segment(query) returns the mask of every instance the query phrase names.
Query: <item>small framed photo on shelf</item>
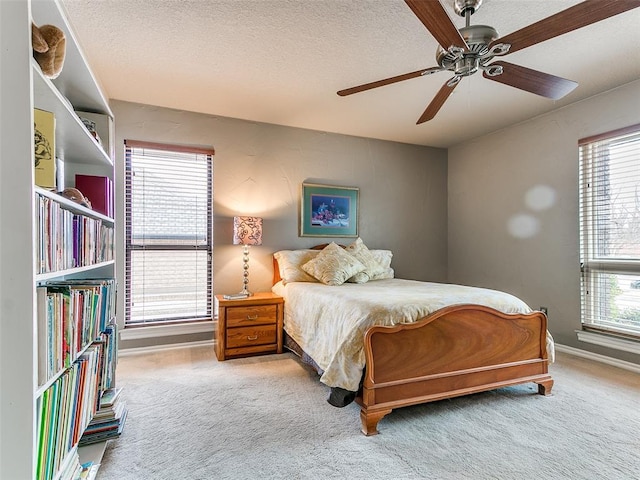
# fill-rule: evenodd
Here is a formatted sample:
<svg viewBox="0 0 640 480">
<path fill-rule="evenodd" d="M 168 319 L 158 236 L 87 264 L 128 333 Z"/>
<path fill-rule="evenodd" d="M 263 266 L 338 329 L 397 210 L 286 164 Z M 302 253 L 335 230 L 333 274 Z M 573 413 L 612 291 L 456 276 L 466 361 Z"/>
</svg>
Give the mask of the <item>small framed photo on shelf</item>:
<svg viewBox="0 0 640 480">
<path fill-rule="evenodd" d="M 322 185 L 307 183 L 302 183 L 301 204 L 300 236 L 327 237 L 358 237 L 359 189 L 355 187 L 346 187 Z"/>
</svg>

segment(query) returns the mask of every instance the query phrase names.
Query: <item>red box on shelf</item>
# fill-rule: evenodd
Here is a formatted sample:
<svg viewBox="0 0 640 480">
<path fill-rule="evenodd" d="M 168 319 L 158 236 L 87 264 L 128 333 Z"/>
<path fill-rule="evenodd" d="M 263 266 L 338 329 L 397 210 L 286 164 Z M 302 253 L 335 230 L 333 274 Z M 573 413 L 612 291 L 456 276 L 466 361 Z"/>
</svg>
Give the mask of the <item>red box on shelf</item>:
<svg viewBox="0 0 640 480">
<path fill-rule="evenodd" d="M 88 198 L 92 205 L 92 209 L 109 217 L 113 218 L 113 183 L 111 179 L 107 177 L 75 174 L 75 186 L 84 196 Z"/>
</svg>

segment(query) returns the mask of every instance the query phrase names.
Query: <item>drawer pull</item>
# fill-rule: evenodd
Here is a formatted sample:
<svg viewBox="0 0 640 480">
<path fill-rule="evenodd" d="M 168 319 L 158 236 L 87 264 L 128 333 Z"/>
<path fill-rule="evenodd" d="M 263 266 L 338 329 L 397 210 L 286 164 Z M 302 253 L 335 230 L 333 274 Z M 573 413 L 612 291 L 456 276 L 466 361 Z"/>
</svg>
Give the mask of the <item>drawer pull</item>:
<svg viewBox="0 0 640 480">
<path fill-rule="evenodd" d="M 254 335 L 250 336 L 247 336 L 247 340 L 256 340 L 258 339 L 258 335 Z"/>
<path fill-rule="evenodd" d="M 257 320 L 259 316 L 260 315 L 257 314 L 253 315 L 247 315 L 247 320 Z"/>
</svg>

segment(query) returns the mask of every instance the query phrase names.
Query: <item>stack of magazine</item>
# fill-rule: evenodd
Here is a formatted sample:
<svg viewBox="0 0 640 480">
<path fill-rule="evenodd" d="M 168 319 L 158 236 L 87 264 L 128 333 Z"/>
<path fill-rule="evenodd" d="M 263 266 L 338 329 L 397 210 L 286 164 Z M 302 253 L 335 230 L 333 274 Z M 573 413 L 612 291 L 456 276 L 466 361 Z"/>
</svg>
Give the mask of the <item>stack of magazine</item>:
<svg viewBox="0 0 640 480">
<path fill-rule="evenodd" d="M 100 407 L 89 424 L 79 442 L 79 446 L 105 441 L 113 438 L 117 438 L 122 432 L 128 411 L 125 402 L 120 396 L 121 388 L 112 388 L 104 392 L 100 400 Z"/>
</svg>

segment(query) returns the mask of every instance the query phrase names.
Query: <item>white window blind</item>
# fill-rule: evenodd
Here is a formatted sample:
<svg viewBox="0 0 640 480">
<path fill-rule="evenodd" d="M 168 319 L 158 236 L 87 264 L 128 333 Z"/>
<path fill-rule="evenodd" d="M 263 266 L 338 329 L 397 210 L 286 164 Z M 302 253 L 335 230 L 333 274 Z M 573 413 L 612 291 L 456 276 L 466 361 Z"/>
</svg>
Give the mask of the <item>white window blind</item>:
<svg viewBox="0 0 640 480">
<path fill-rule="evenodd" d="M 586 329 L 600 330 L 640 338 L 640 124 L 630 127 L 579 141 L 580 165 L 580 186 L 581 282 L 582 325 Z"/>
<path fill-rule="evenodd" d="M 213 150 L 189 148 L 126 140 L 126 233 L 126 299 L 125 326 L 133 326 L 212 319 L 212 170 Z"/>
</svg>

